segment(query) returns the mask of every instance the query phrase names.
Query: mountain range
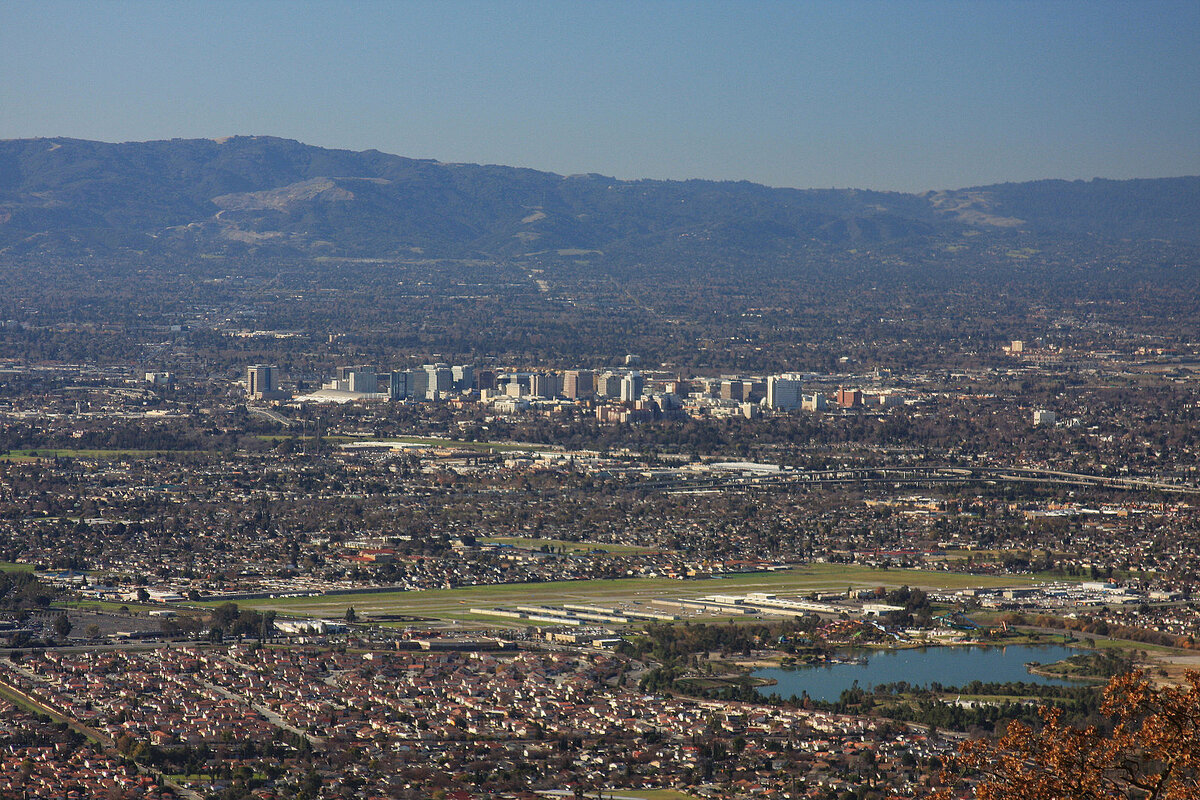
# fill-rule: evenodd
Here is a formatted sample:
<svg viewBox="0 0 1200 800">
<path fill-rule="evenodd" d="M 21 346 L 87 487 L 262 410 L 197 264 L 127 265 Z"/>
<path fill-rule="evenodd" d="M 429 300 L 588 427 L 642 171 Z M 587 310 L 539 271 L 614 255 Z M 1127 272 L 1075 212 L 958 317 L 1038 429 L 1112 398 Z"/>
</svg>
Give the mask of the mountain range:
<svg viewBox="0 0 1200 800">
<path fill-rule="evenodd" d="M 237 137 L 110 144 L 57 137 L 0 141 L 0 253 L 11 255 L 136 252 L 182 256 L 245 252 L 365 258 L 513 259 L 535 256 L 632 258 L 645 253 L 659 259 L 784 254 L 815 248 L 843 249 L 971 235 L 1163 240 L 1200 245 L 1200 177 L 1128 180 L 1036 181 L 911 194 L 850 189 L 784 189 L 744 182 L 619 180 L 594 174 L 565 176 L 529 169 L 409 159 L 372 150 L 361 152 L 321 148 L 275 137 Z"/>
</svg>

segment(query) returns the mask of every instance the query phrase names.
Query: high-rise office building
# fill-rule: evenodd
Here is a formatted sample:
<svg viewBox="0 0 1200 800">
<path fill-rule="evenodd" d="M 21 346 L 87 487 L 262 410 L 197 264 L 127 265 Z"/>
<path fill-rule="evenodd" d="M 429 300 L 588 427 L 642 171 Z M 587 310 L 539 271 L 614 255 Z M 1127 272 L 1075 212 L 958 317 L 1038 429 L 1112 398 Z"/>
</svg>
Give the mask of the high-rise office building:
<svg viewBox="0 0 1200 800">
<path fill-rule="evenodd" d="M 800 408 L 802 403 L 802 385 L 801 381 L 779 376 L 770 376 L 767 381 L 766 394 L 767 406 L 773 409 L 792 410 Z"/>
<path fill-rule="evenodd" d="M 731 400 L 736 402 L 740 402 L 744 400 L 744 384 L 742 380 L 738 379 L 722 379 L 720 389 L 720 397 L 724 400 Z"/>
<path fill-rule="evenodd" d="M 530 378 L 530 394 L 534 396 L 545 398 L 553 398 L 558 396 L 559 392 L 559 383 L 558 376 L 552 373 L 534 373 Z"/>
<path fill-rule="evenodd" d="M 495 391 L 500 394 L 504 394 L 510 397 L 521 397 L 528 396 L 530 386 L 529 373 L 512 372 L 499 374 L 495 380 Z"/>
<path fill-rule="evenodd" d="M 597 376 L 596 383 L 596 396 L 606 398 L 619 398 L 621 394 L 622 375 L 611 371 L 606 371 Z"/>
<path fill-rule="evenodd" d="M 337 368 L 337 374 L 336 379 L 347 383 L 348 384 L 353 373 L 377 373 L 375 365 L 354 365 L 352 366 L 342 366 Z"/>
<path fill-rule="evenodd" d="M 408 372 L 399 370 L 389 373 L 387 386 L 390 400 L 401 400 L 405 399 L 409 396 L 408 387 Z"/>
<path fill-rule="evenodd" d="M 823 411 L 827 409 L 828 405 L 827 399 L 824 394 L 818 393 L 803 395 L 801 401 L 801 410 L 813 412 Z"/>
<path fill-rule="evenodd" d="M 351 392 L 367 394 L 372 394 L 376 392 L 378 388 L 377 381 L 377 373 L 373 367 L 368 370 L 364 370 L 356 369 L 350 372 L 347 377 L 347 390 Z"/>
<path fill-rule="evenodd" d="M 1052 411 L 1039 409 L 1034 411 L 1033 419 L 1034 425 L 1041 426 L 1051 426 L 1055 425 L 1057 421 L 1057 417 L 1056 413 Z"/>
<path fill-rule="evenodd" d="M 644 381 L 641 373 L 635 371 L 625 375 L 620 384 L 620 398 L 622 402 L 632 402 L 641 398 L 644 390 Z"/>
<path fill-rule="evenodd" d="M 422 401 L 428 399 L 429 377 L 428 372 L 424 369 L 413 369 L 406 371 L 407 383 L 407 397 L 415 400 Z"/>
<path fill-rule="evenodd" d="M 570 399 L 585 399 L 594 395 L 594 373 L 589 370 L 569 370 L 563 373 L 563 381 L 562 392 L 564 396 Z"/>
<path fill-rule="evenodd" d="M 486 368 L 474 370 L 475 387 L 481 391 L 495 389 L 496 387 L 496 373 L 494 369 Z"/>
<path fill-rule="evenodd" d="M 250 397 L 254 399 L 262 399 L 270 396 L 277 392 L 275 370 L 274 366 L 260 364 L 247 367 L 247 390 Z"/>
<path fill-rule="evenodd" d="M 453 390 L 453 373 L 449 366 L 443 363 L 425 365 L 424 369 L 427 375 L 427 386 L 426 399 L 436 399 L 446 395 Z"/>
<path fill-rule="evenodd" d="M 863 396 L 861 390 L 855 390 L 839 388 L 837 394 L 837 403 L 840 408 L 861 408 L 863 405 Z"/>
<path fill-rule="evenodd" d="M 460 391 L 468 391 L 475 388 L 475 380 L 474 367 L 470 365 L 456 365 L 451 368 L 453 389 Z"/>
</svg>

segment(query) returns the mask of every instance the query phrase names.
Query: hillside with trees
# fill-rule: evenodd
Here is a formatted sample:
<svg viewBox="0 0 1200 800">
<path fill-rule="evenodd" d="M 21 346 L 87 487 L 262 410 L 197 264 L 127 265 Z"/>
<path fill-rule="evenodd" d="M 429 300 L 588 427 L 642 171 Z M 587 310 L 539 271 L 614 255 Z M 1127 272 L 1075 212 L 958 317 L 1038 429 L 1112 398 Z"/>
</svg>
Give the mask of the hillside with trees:
<svg viewBox="0 0 1200 800">
<path fill-rule="evenodd" d="M 663 260 L 791 254 L 822 248 L 851 248 L 900 241 L 924 241 L 972 230 L 998 236 L 1026 232 L 1051 236 L 1148 237 L 1200 243 L 1200 178 L 1130 181 L 1048 181 L 916 194 L 845 189 L 807 190 L 772 188 L 747 182 L 619 180 L 594 174 L 566 176 L 526 169 L 417 160 L 371 151 L 332 150 L 271 137 L 231 137 L 219 140 L 178 140 L 113 144 L 65 138 L 0 141 L 0 249 L 11 253 L 140 251 L 186 255 L 256 252 L 382 258 L 520 258 L 538 254 L 630 256 L 648 251 Z"/>
</svg>

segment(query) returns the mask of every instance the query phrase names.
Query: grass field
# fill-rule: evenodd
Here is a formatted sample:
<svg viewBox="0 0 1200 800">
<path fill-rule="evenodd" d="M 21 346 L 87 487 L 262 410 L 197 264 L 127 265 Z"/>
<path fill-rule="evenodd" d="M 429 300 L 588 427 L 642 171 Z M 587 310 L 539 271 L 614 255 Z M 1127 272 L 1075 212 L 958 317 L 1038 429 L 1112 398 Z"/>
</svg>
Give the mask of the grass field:
<svg viewBox="0 0 1200 800">
<path fill-rule="evenodd" d="M 161 455 L 171 452 L 183 452 L 181 451 L 114 449 L 62 449 L 50 448 L 46 449 L 12 450 L 0 456 L 0 458 L 12 461 L 27 461 L 51 457 L 71 458 L 109 459 L 132 458 L 144 458 Z"/>
<path fill-rule="evenodd" d="M 135 613 L 153 610 L 162 610 L 164 606 L 152 604 L 140 604 L 136 602 L 125 602 L 90 600 L 67 600 L 55 603 L 59 606 L 86 611 L 100 611 L 114 613 L 122 613 L 126 609 L 131 612 Z"/>
<path fill-rule="evenodd" d="M 631 545 L 618 545 L 602 543 L 580 542 L 575 542 L 563 540 L 516 537 L 493 537 L 480 540 L 489 543 L 507 544 L 518 548 L 537 550 L 544 546 L 551 546 L 557 553 L 560 548 L 565 548 L 565 553 L 586 553 L 595 549 L 599 549 L 615 555 L 635 553 L 656 552 L 664 552 L 663 549 Z"/>
<path fill-rule="evenodd" d="M 0 561 L 0 571 L 5 572 L 30 572 L 34 571 L 33 565 L 28 564 Z"/>
<path fill-rule="evenodd" d="M 395 443 L 476 451 L 480 452 L 544 450 L 555 449 L 551 446 L 531 443 L 499 442 L 475 442 L 426 437 L 401 437 L 367 438 L 334 435 L 322 436 L 324 442 L 337 444 L 363 441 Z M 313 436 L 276 435 L 258 435 L 259 440 L 275 442 L 294 438 L 298 440 L 313 440 Z"/>
<path fill-rule="evenodd" d="M 483 452 L 503 451 L 551 450 L 556 449 L 549 445 L 528 443 L 504 442 L 480 442 L 453 440 L 423 437 L 390 437 L 372 441 L 394 442 L 402 444 L 425 445 L 435 447 L 442 447 Z"/>
<path fill-rule="evenodd" d="M 1077 642 L 1081 642 L 1086 639 L 1092 639 L 1092 648 L 1099 650 L 1109 650 L 1114 649 L 1134 652 L 1141 651 L 1151 655 L 1163 656 L 1182 655 L 1189 655 L 1193 652 L 1177 648 L 1122 639 L 1102 638 L 1094 638 L 1085 633 L 1073 632 Z"/>
<path fill-rule="evenodd" d="M 11 702 L 23 710 L 36 714 L 47 714 L 47 710 L 29 702 L 25 697 L 10 690 L 7 687 L 0 685 L 0 698 L 7 700 Z M 59 716 L 54 719 L 60 722 L 66 718 Z"/>
<path fill-rule="evenodd" d="M 804 595 L 810 592 L 862 588 L 910 586 L 931 589 L 1025 585 L 1029 579 L 967 575 L 927 571 L 872 569 L 855 565 L 818 564 L 780 572 L 747 574 L 721 578 L 682 581 L 664 578 L 641 578 L 496 585 L 446 589 L 333 596 L 280 598 L 240 601 L 239 606 L 273 610 L 297 616 L 341 618 L 350 606 L 360 615 L 397 614 L 479 624 L 484 621 L 469 608 L 523 604 L 534 605 L 572 603 L 594 604 L 647 603 L 655 599 L 679 599 L 719 593 L 769 592 L 787 596 Z"/>
<path fill-rule="evenodd" d="M 51 708 L 32 702 L 21 694 L 11 690 L 5 686 L 0 686 L 0 697 L 9 701 L 23 710 L 39 715 L 44 715 L 55 721 L 69 726 L 81 733 L 93 742 L 103 746 L 111 746 L 112 742 L 105 742 L 91 729 L 83 726 L 76 722 L 71 722 L 67 717 Z"/>
</svg>

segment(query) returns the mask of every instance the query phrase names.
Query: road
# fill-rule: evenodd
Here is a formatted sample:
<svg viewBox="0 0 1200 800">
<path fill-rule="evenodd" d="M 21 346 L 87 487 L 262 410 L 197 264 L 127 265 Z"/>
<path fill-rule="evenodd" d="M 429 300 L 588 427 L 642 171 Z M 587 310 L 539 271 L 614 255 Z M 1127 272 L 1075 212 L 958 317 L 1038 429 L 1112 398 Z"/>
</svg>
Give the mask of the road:
<svg viewBox="0 0 1200 800">
<path fill-rule="evenodd" d="M 286 427 L 292 427 L 298 424 L 294 421 L 289 419 L 274 411 L 263 408 L 248 406 L 247 409 L 249 413 L 265 417 Z"/>
<path fill-rule="evenodd" d="M 785 471 L 761 475 L 725 474 L 695 478 L 683 477 L 635 483 L 634 488 L 646 490 L 680 491 L 745 487 L 767 488 L 814 485 L 851 485 L 879 483 L 897 486 L 902 485 L 925 486 L 940 484 L 1027 483 L 1140 491 L 1158 491 L 1163 493 L 1200 495 L 1200 487 L 1141 478 L 1121 478 L 1028 467 L 942 465 L 921 467 L 888 467 L 807 471 L 801 470 Z"/>
<path fill-rule="evenodd" d="M 325 740 L 320 737 L 313 736 L 306 731 L 290 724 L 281 716 L 268 707 L 254 703 L 245 697 L 199 677 L 195 679 L 207 688 L 229 699 L 240 703 L 263 715 L 272 725 L 307 739 L 315 748 L 325 745 Z"/>
</svg>

